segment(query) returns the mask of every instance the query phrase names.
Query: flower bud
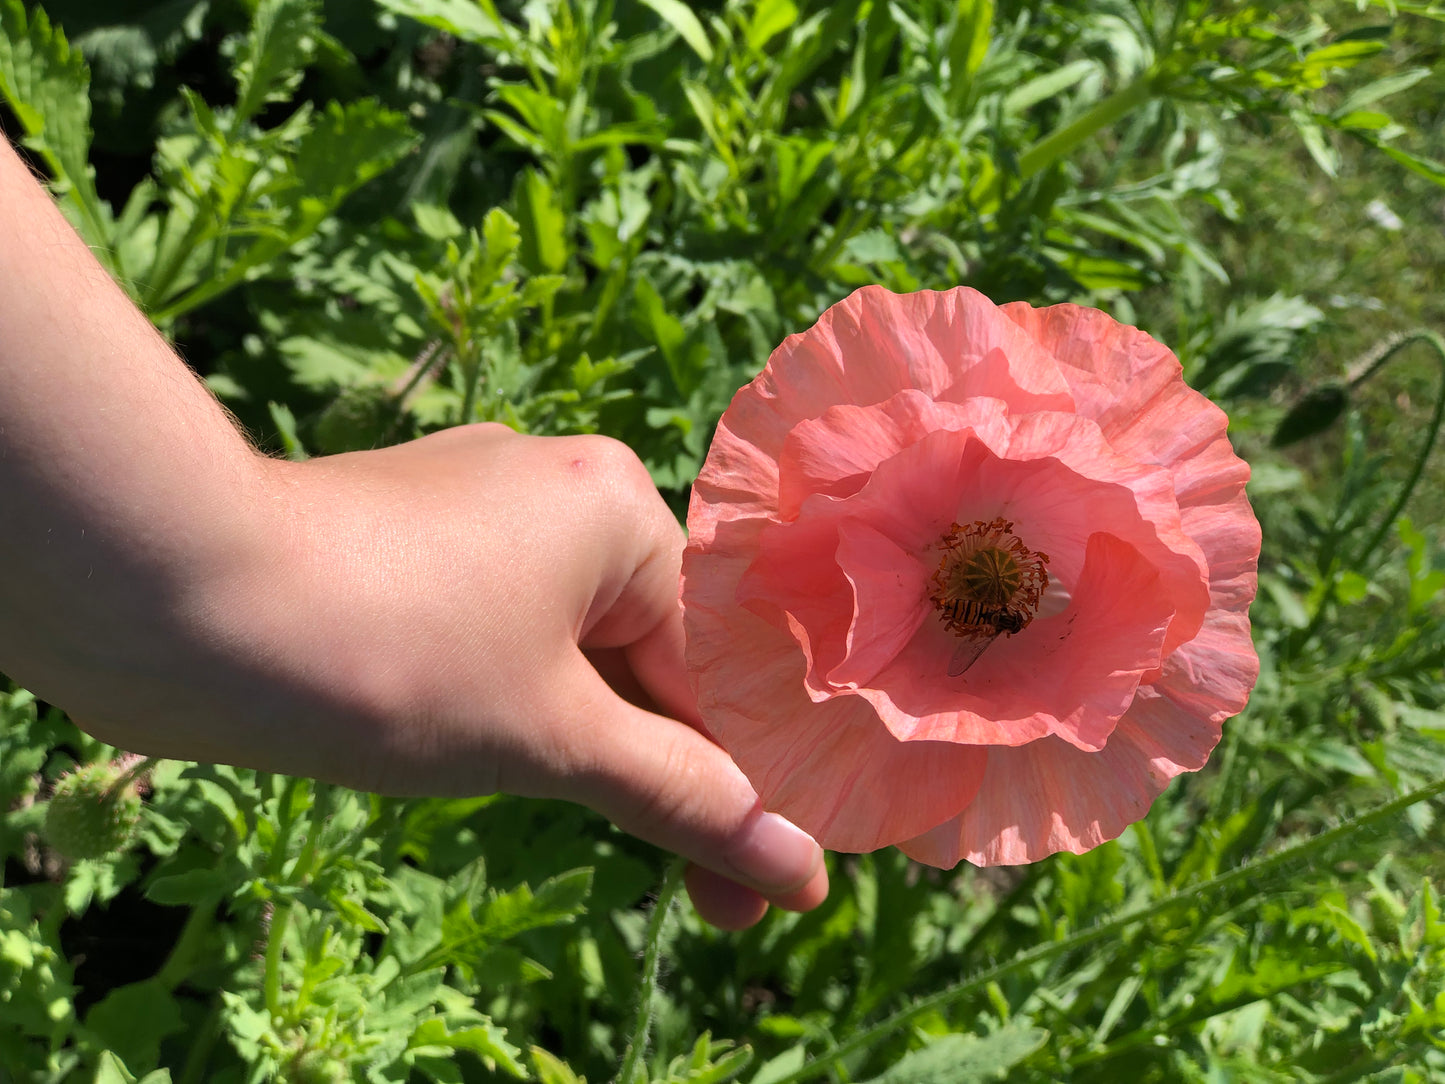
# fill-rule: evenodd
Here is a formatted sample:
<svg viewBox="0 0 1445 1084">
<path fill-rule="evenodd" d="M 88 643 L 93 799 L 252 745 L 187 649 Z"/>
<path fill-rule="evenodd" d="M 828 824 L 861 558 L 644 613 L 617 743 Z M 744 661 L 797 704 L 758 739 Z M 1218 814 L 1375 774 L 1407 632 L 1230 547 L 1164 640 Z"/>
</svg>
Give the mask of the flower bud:
<svg viewBox="0 0 1445 1084">
<path fill-rule="evenodd" d="M 45 838 L 52 848 L 69 860 L 98 859 L 125 850 L 134 840 L 141 816 L 142 803 L 135 779 L 122 781 L 126 769 L 123 763 L 98 762 L 81 766 L 59 778 L 47 807 L 45 821 Z"/>
</svg>

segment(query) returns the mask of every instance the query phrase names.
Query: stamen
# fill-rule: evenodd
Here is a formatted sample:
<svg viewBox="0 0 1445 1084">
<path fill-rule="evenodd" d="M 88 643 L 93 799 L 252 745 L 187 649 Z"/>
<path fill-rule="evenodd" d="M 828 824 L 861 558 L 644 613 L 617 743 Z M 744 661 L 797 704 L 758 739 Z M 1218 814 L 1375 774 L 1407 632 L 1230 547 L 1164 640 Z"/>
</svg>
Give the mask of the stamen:
<svg viewBox="0 0 1445 1084">
<path fill-rule="evenodd" d="M 1013 523 L 1000 518 L 988 522 L 979 520 L 964 528 L 955 522 L 941 539 L 942 557 L 933 578 L 930 598 L 948 630 L 961 638 L 990 642 L 1000 634 L 1014 635 L 1028 625 L 1036 614 L 1049 580 L 1047 572 L 1048 555 L 1028 548 L 1013 532 Z"/>
</svg>

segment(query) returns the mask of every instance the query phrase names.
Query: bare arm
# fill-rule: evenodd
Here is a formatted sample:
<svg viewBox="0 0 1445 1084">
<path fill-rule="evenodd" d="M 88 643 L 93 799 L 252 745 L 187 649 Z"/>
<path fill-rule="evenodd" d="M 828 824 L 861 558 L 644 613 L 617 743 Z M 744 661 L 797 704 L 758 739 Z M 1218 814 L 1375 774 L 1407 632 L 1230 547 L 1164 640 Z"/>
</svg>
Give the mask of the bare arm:
<svg viewBox="0 0 1445 1084">
<path fill-rule="evenodd" d="M 62 707 L 97 736 L 133 751 L 259 767 L 394 793 L 515 793 L 581 800 L 633 832 L 696 860 L 689 884 L 704 916 L 731 927 L 757 920 L 767 900 L 811 908 L 827 891 L 816 843 L 760 808 L 733 762 L 699 733 L 684 674 L 676 594 L 682 535 L 633 454 L 605 437 L 529 438 L 492 425 L 447 431 L 401 447 L 292 464 L 257 456 L 206 390 L 102 270 L 7 144 L 0 146 L 0 643 L 0 669 Z M 600 659 L 617 687 L 634 686 L 655 713 L 622 700 L 593 664 Z"/>
</svg>

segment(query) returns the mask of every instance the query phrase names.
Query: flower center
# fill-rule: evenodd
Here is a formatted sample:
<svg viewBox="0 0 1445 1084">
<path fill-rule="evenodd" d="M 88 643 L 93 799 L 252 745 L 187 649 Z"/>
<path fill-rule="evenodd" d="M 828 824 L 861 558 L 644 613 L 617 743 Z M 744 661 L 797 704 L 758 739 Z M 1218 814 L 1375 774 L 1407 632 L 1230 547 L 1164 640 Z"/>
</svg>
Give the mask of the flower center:
<svg viewBox="0 0 1445 1084">
<path fill-rule="evenodd" d="M 1013 523 L 998 517 L 990 522 L 979 520 L 964 528 L 955 522 L 941 539 L 942 555 L 931 582 L 930 600 L 939 612 L 946 628 L 961 638 L 990 641 L 1000 634 L 1013 635 L 1028 625 L 1035 615 L 1049 581 L 1047 572 L 1048 554 L 1030 550 L 1013 532 Z"/>
</svg>

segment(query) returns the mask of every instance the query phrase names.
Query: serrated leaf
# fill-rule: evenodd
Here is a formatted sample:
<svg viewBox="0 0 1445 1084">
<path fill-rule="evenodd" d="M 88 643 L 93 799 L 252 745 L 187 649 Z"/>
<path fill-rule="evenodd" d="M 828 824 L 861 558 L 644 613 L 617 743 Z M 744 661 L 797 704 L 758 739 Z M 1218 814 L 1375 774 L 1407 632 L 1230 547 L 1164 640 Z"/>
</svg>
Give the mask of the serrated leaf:
<svg viewBox="0 0 1445 1084">
<path fill-rule="evenodd" d="M 159 981 L 151 979 L 113 989 L 85 1015 L 85 1028 L 94 1035 L 102 1049 L 112 1051 L 123 1060 L 126 1066 L 154 1066 L 158 1059 L 161 1040 L 184 1029 L 184 1021 L 172 995 Z"/>
<path fill-rule="evenodd" d="M 89 157 L 91 139 L 89 85 L 89 70 L 80 52 L 70 46 L 59 27 L 53 27 L 43 10 L 36 8 L 28 20 L 20 0 L 0 0 L 0 94 L 28 135 L 27 144 L 41 155 L 54 178 L 55 186 L 84 240 L 111 271 L 108 249 L 112 239 L 113 223 L 110 208 L 98 196 Z"/>
<path fill-rule="evenodd" d="M 254 155 L 243 155 L 230 148 L 216 160 L 217 171 L 205 196 L 210 212 L 224 219 L 239 217 L 230 229 L 259 235 L 250 245 L 238 252 L 222 273 L 204 278 L 186 293 L 153 299 L 152 320 L 163 324 L 238 285 L 312 234 L 352 191 L 390 167 L 412 144 L 415 137 L 402 115 L 381 107 L 373 98 L 339 104 L 334 102 L 314 117 L 293 118 L 292 125 L 306 124 L 295 145 L 294 155 L 270 184 L 266 202 L 251 206 L 240 203 L 242 194 L 249 194 L 251 176 L 259 168 Z M 172 231 L 173 210 L 160 246 L 183 248 L 190 242 L 190 227 Z M 205 237 L 216 234 L 214 225 L 202 222 Z M 230 166 L 241 172 L 233 178 L 226 171 Z"/>
<path fill-rule="evenodd" d="M 297 144 L 293 173 L 300 188 L 297 195 L 303 218 L 310 225 L 323 219 L 350 193 L 391 167 L 414 144 L 415 136 L 403 115 L 384 108 L 376 99 L 363 99 L 343 105 L 331 102 Z"/>
<path fill-rule="evenodd" d="M 449 906 L 443 918 L 440 942 L 408 968 L 412 972 L 422 972 L 451 963 L 468 964 L 478 959 L 490 948 L 531 929 L 569 923 L 584 910 L 591 888 L 593 872 L 589 867 L 567 872 L 542 883 L 534 892 L 529 885 L 523 884 L 507 893 L 486 896 L 474 904 L 483 883 L 480 873 L 464 869 L 451 882 L 453 889 L 464 883 L 468 887 Z"/>
<path fill-rule="evenodd" d="M 526 883 L 509 892 L 489 899 L 476 911 L 476 925 L 479 934 L 492 943 L 501 942 L 530 929 L 568 923 L 584 911 L 591 888 L 593 872 L 589 867 L 570 871 L 547 880 L 534 891 Z"/>
<path fill-rule="evenodd" d="M 251 27 L 238 48 L 233 72 L 239 86 L 233 124 L 237 127 L 249 120 L 270 102 L 286 100 L 299 83 L 314 46 L 315 36 L 319 23 L 315 0 L 260 0 L 253 15 Z"/>
<path fill-rule="evenodd" d="M 431 1017 L 419 1025 L 409 1039 L 409 1047 L 436 1047 L 473 1053 L 492 1071 L 499 1068 L 516 1078 L 523 1079 L 528 1074 L 520 1061 L 522 1050 L 507 1041 L 505 1029 L 488 1022 L 451 1031 L 441 1017 Z"/>
<path fill-rule="evenodd" d="M 972 1084 L 999 1079 L 1001 1075 L 1036 1051 L 1048 1040 L 1049 1032 L 1043 1029 L 1015 1023 L 987 1036 L 952 1034 L 946 1035 L 920 1050 L 908 1054 L 885 1073 L 867 1084 Z"/>
</svg>

